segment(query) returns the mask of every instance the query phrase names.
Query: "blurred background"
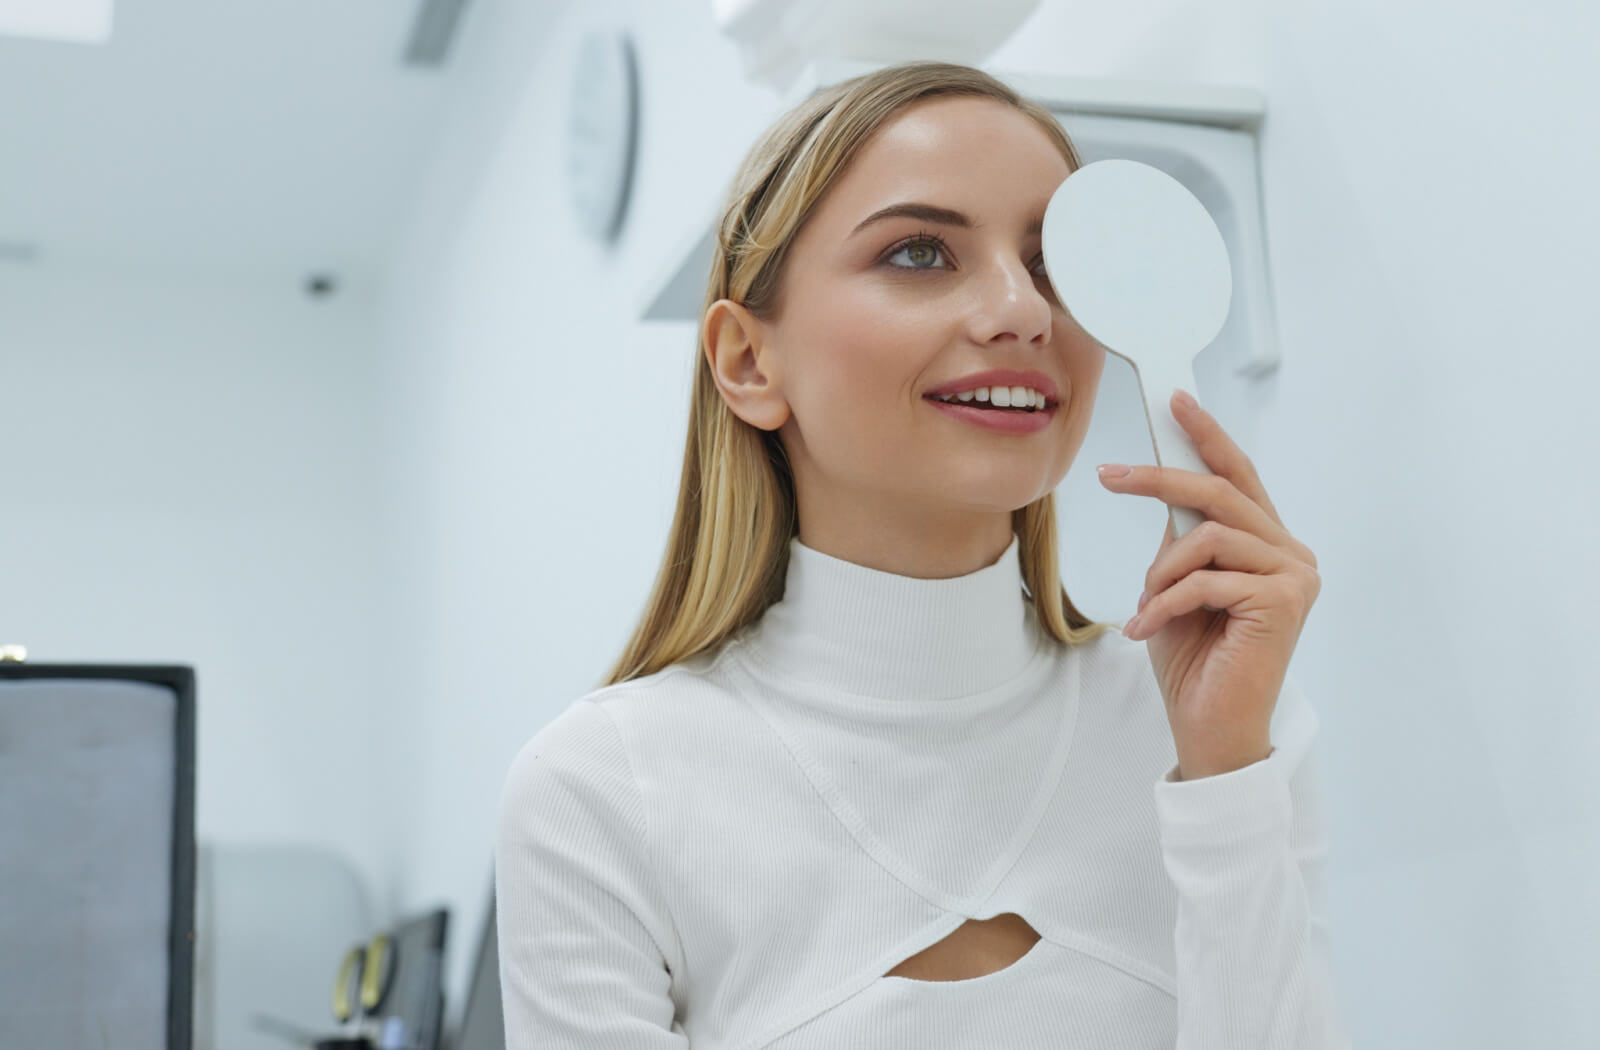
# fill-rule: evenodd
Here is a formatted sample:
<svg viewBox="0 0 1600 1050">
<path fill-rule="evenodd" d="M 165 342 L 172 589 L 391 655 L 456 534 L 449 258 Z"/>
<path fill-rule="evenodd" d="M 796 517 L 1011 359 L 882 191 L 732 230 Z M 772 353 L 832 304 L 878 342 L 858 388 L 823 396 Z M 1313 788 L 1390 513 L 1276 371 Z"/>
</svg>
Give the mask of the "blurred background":
<svg viewBox="0 0 1600 1050">
<path fill-rule="evenodd" d="M 644 320 L 644 305 L 714 210 L 739 159 L 789 100 L 752 75 L 725 23 L 735 0 L 118 0 L 111 16 L 0 21 L 0 642 L 26 643 L 31 661 L 191 664 L 198 675 L 196 832 L 201 850 L 196 1046 L 285 1046 L 258 1014 L 304 1030 L 334 1028 L 327 997 L 342 949 L 386 922 L 448 906 L 445 1025 L 458 1025 L 488 920 L 494 816 L 505 772 L 520 745 L 608 671 L 633 627 L 659 564 L 678 483 L 696 336 L 691 322 Z M 1593 187 L 1600 8 L 1577 0 L 1268 4 L 1263 0 L 1043 0 L 981 65 L 1000 72 L 1251 87 L 1264 95 L 1258 174 L 1281 364 L 1264 377 L 1197 366 L 1201 394 L 1254 459 L 1286 525 L 1318 555 L 1324 588 L 1297 650 L 1294 675 L 1317 707 L 1331 836 L 1331 935 L 1340 999 L 1359 1047 L 1600 1046 L 1600 722 L 1595 684 L 1596 480 L 1600 213 Z M 1094 463 L 1151 452 L 1092 435 L 1061 493 L 1068 592 L 1091 617 L 1131 615 L 1166 512 L 1120 507 L 1092 481 Z M 597 32 L 628 36 L 638 75 L 631 173 L 617 226 L 597 237 L 571 185 L 575 127 Z M 1139 411 L 1125 362 L 1109 357 L 1095 424 Z"/>
</svg>

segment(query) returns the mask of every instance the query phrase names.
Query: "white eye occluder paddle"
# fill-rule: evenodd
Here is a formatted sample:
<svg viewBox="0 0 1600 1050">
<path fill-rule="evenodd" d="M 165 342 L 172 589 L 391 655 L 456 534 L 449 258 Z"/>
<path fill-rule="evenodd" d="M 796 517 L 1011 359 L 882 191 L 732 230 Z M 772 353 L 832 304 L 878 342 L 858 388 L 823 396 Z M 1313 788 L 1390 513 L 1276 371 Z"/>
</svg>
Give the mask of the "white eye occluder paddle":
<svg viewBox="0 0 1600 1050">
<path fill-rule="evenodd" d="M 1156 167 L 1126 159 L 1106 159 L 1087 164 L 1071 173 L 1053 195 L 1043 218 L 1042 251 L 1048 277 L 1067 313 L 1101 346 L 1132 364 L 1139 382 L 1158 465 L 1212 474 L 1170 408 L 1172 395 L 1181 388 L 1198 398 L 1192 360 L 1215 339 L 1228 315 L 1232 292 L 1231 266 L 1222 233 L 1202 203 L 1179 181 Z M 1168 505 L 1176 540 L 1206 519 L 1194 508 Z"/>
</svg>

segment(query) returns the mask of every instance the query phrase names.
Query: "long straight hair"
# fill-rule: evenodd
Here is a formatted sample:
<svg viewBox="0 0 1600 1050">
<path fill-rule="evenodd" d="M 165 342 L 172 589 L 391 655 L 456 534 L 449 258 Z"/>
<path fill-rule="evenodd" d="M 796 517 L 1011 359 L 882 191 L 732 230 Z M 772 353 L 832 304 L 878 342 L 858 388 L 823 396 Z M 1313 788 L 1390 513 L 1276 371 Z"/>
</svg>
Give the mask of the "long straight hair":
<svg viewBox="0 0 1600 1050">
<path fill-rule="evenodd" d="M 776 316 L 784 264 L 795 235 L 864 142 L 905 106 L 935 96 L 979 96 L 1007 102 L 1034 120 L 1075 170 L 1082 165 L 1073 143 L 1053 115 L 986 72 L 964 65 L 939 62 L 910 62 L 881 69 L 822 89 L 781 117 L 751 148 L 729 187 L 717 228 L 717 243 L 702 309 L 687 435 L 678 498 L 662 562 L 641 620 L 602 686 L 646 676 L 716 646 L 758 617 L 783 594 L 790 544 L 799 527 L 793 478 L 778 433 L 753 427 L 731 411 L 713 380 L 706 341 L 706 313 L 721 298 L 738 302 L 763 321 Z M 1075 608 L 1059 579 L 1054 492 L 1012 512 L 1025 592 L 1045 630 L 1062 645 L 1091 641 L 1114 625 L 1091 621 Z"/>
</svg>

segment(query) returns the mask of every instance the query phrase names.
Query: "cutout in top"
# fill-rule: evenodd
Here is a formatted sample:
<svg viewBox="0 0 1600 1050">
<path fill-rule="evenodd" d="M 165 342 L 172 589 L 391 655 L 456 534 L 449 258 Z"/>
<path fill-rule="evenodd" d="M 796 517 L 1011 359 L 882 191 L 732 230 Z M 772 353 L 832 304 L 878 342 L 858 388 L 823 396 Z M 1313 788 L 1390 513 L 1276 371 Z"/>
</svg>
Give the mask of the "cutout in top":
<svg viewBox="0 0 1600 1050">
<path fill-rule="evenodd" d="M 985 920 L 968 920 L 943 939 L 900 962 L 884 975 L 925 981 L 960 981 L 995 973 L 1012 965 L 1032 948 L 1041 936 L 1017 913 L 1003 913 Z"/>
</svg>

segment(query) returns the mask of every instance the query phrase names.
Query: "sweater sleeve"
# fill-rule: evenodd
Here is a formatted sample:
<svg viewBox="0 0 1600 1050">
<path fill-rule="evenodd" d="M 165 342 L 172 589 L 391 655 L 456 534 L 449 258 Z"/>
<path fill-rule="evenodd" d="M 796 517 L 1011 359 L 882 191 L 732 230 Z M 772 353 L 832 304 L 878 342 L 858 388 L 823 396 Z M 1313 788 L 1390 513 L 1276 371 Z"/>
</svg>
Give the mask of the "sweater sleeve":
<svg viewBox="0 0 1600 1050">
<path fill-rule="evenodd" d="M 1271 726 L 1272 751 L 1265 759 L 1229 773 L 1177 782 L 1175 765 L 1154 786 L 1164 865 L 1178 893 L 1175 945 L 1177 972 L 1177 1050 L 1219 1050 L 1248 1047 L 1260 1050 L 1348 1050 L 1352 1046 L 1337 1005 L 1329 959 L 1325 872 L 1329 844 L 1322 811 L 1321 784 L 1311 745 L 1319 724 L 1310 704 L 1287 676 Z"/>
<path fill-rule="evenodd" d="M 502 790 L 495 843 L 497 930 L 507 1050 L 547 1050 L 558 1047 L 592 1050 L 683 1050 L 689 1043 L 676 1018 L 667 959 L 677 958 L 675 929 L 651 871 L 643 803 L 618 728 L 601 704 L 581 698 L 545 727 L 515 756 Z"/>
</svg>

